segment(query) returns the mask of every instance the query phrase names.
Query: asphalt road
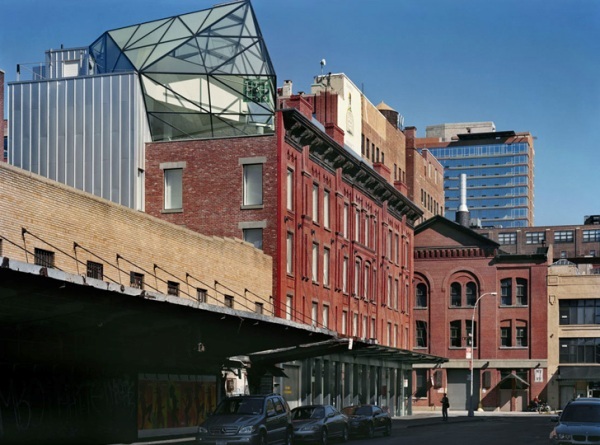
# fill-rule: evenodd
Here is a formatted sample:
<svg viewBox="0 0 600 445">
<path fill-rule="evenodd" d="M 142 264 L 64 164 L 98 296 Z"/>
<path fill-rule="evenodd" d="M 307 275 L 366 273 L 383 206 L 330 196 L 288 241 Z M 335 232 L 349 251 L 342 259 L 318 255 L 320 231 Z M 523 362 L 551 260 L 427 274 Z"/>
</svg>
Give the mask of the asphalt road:
<svg viewBox="0 0 600 445">
<path fill-rule="evenodd" d="M 468 419 L 462 418 L 451 418 L 447 423 L 440 420 L 434 419 L 427 422 L 404 422 L 395 420 L 392 436 L 387 438 L 380 435 L 373 439 L 356 438 L 350 441 L 347 445 L 427 445 L 431 444 L 460 445 L 549 445 L 549 435 L 554 425 L 550 420 L 550 416 L 538 415 L 519 416 L 515 415 L 507 416 L 498 416 L 488 416 Z"/>
</svg>

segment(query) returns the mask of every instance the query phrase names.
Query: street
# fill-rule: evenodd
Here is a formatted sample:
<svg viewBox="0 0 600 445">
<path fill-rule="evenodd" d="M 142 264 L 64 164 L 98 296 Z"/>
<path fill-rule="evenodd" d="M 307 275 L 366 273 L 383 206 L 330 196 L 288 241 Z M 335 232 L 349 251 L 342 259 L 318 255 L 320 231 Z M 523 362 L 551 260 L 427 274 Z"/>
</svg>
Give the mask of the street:
<svg viewBox="0 0 600 445">
<path fill-rule="evenodd" d="M 425 445 L 441 443 L 445 445 L 469 445 L 473 444 L 498 445 L 547 445 L 549 436 L 554 424 L 550 420 L 550 416 L 540 415 L 511 415 L 507 416 L 499 415 L 470 418 L 451 418 L 447 423 L 435 420 L 423 423 L 395 420 L 392 436 L 386 437 L 378 436 L 372 439 L 357 438 L 348 442 L 353 445 L 373 444 L 374 441 L 377 445 Z"/>
</svg>

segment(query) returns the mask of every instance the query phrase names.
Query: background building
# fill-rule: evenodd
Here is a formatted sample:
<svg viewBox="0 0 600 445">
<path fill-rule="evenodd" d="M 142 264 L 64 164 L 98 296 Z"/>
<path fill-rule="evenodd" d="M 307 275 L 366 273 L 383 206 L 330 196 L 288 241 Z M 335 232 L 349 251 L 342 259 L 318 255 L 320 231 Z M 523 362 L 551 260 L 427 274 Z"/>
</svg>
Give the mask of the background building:
<svg viewBox="0 0 600 445">
<path fill-rule="evenodd" d="M 427 127 L 427 137 L 417 138 L 415 143 L 418 149 L 428 149 L 444 166 L 445 216 L 454 221 L 460 198 L 459 179 L 461 174 L 467 174 L 467 194 L 471 217 L 476 225 L 487 227 L 525 227 L 534 225 L 534 153 L 533 138 L 530 133 L 516 133 L 512 131 L 495 131 L 495 126 L 491 123 L 482 123 L 443 124 L 439 126 Z"/>
<path fill-rule="evenodd" d="M 546 279 L 548 259 L 545 253 L 514 255 L 503 254 L 496 243 L 458 224 L 437 215 L 415 228 L 415 301 L 413 309 L 415 328 L 415 350 L 446 357 L 450 360 L 436 369 L 416 369 L 413 389 L 414 405 L 424 407 L 439 406 L 442 393 L 448 393 L 453 409 L 468 409 L 469 379 L 470 366 L 474 369 L 472 410 L 476 410 L 479 403 L 484 410 L 522 411 L 535 396 L 545 397 L 548 379 L 546 360 L 547 354 Z"/>
</svg>

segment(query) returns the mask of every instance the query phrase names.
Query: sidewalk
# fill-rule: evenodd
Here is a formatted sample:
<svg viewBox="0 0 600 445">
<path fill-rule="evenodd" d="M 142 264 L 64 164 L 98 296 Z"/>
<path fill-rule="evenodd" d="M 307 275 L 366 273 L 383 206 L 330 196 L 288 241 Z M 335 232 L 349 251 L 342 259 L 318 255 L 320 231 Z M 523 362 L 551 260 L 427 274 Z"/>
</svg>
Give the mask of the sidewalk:
<svg viewBox="0 0 600 445">
<path fill-rule="evenodd" d="M 393 429 L 400 429 L 434 425 L 443 423 L 441 410 L 439 411 L 413 411 L 412 415 L 400 417 L 396 417 L 392 419 Z M 448 422 L 474 422 L 483 421 L 491 417 L 514 416 L 550 416 L 556 414 L 540 414 L 536 412 L 512 412 L 484 411 L 482 412 L 476 411 L 472 417 L 468 417 L 468 410 L 449 410 L 449 418 Z"/>
</svg>

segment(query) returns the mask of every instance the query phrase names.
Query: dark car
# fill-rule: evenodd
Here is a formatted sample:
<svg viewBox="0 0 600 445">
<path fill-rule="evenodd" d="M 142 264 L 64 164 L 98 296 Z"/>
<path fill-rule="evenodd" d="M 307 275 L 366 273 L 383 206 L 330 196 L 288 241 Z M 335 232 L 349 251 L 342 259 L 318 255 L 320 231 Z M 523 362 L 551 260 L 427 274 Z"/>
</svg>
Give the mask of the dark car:
<svg viewBox="0 0 600 445">
<path fill-rule="evenodd" d="M 278 445 L 292 445 L 293 429 L 291 421 L 291 414 L 288 404 L 280 395 L 271 394 L 269 395 L 248 395 L 228 397 L 221 401 L 214 412 L 198 427 L 197 442 L 208 445 Z"/>
<path fill-rule="evenodd" d="M 568 403 L 559 418 L 554 418 L 558 423 L 550 434 L 550 444 L 555 445 L 586 444 L 599 443 L 600 433 L 600 398 L 578 398 Z"/>
<path fill-rule="evenodd" d="M 317 442 L 323 445 L 327 444 L 329 439 L 338 438 L 345 442 L 349 436 L 348 418 L 330 405 L 310 405 L 294 408 L 291 413 L 294 430 L 294 442 Z"/>
<path fill-rule="evenodd" d="M 389 413 L 385 411 L 380 407 L 375 405 L 357 405 L 343 408 L 342 411 L 348 418 L 351 436 L 361 435 L 369 437 L 373 437 L 375 433 L 380 432 L 387 436 L 391 435 L 392 428 L 391 417 Z"/>
</svg>

